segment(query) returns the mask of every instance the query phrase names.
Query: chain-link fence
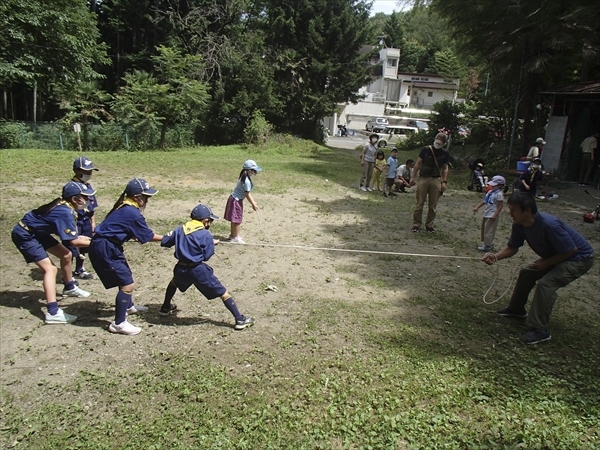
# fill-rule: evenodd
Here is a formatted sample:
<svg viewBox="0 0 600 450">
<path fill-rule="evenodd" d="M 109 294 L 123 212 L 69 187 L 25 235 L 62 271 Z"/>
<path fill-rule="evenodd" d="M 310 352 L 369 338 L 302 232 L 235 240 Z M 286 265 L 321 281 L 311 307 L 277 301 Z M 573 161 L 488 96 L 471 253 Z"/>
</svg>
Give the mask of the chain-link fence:
<svg viewBox="0 0 600 450">
<path fill-rule="evenodd" d="M 139 150 L 158 149 L 160 142 L 160 129 L 148 127 L 138 127 L 134 129 L 129 129 L 117 124 L 79 124 L 78 133 L 72 126 L 57 122 L 0 122 L 0 148 L 45 149 L 77 150 L 81 149 L 86 151 Z M 195 127 L 191 125 L 179 125 L 168 128 L 165 137 L 165 147 L 172 148 L 178 148 L 194 146 L 196 142 L 195 135 Z"/>
</svg>

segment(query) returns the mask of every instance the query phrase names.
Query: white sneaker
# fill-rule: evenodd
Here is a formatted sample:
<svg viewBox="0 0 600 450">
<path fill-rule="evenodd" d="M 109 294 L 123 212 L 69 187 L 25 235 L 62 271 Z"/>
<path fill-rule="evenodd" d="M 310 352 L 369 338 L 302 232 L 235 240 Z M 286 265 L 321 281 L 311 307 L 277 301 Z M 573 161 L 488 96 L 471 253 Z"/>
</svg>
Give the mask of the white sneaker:
<svg viewBox="0 0 600 450">
<path fill-rule="evenodd" d="M 232 243 L 244 244 L 245 243 L 240 236 L 236 236 L 238 237 L 231 238 L 230 241 Z"/>
<path fill-rule="evenodd" d="M 365 192 L 368 190 L 363 186 L 362 186 L 358 189 Z"/>
<path fill-rule="evenodd" d="M 52 315 L 46 312 L 45 317 L 45 324 L 67 324 L 75 322 L 77 320 L 77 316 L 64 313 L 64 312 L 60 307 L 56 315 Z"/>
<path fill-rule="evenodd" d="M 370 192 L 374 190 L 370 187 L 366 187 L 366 191 Z"/>
<path fill-rule="evenodd" d="M 90 293 L 82 289 L 77 286 L 74 287 L 76 288 L 69 290 L 64 289 L 62 295 L 68 297 L 72 297 L 85 298 L 90 297 Z"/>
<path fill-rule="evenodd" d="M 131 324 L 127 320 L 117 325 L 114 321 L 110 324 L 108 328 L 110 332 L 128 335 L 136 335 L 140 333 L 142 329 Z"/>
<path fill-rule="evenodd" d="M 144 313 L 148 312 L 148 307 L 139 305 L 133 305 L 132 307 L 128 308 L 126 314 L 128 315 L 132 315 Z"/>
</svg>

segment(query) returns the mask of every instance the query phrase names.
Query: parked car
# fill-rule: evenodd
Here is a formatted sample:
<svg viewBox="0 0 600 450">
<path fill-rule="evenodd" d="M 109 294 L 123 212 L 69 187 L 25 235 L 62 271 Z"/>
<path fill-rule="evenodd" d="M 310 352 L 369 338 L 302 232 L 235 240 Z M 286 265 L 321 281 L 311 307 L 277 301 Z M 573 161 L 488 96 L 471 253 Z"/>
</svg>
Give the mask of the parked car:
<svg viewBox="0 0 600 450">
<path fill-rule="evenodd" d="M 383 132 L 388 125 L 389 124 L 388 119 L 380 117 L 371 117 L 367 122 L 365 128 L 366 130 L 374 133 Z"/>
<path fill-rule="evenodd" d="M 422 120 L 409 120 L 407 124 L 409 126 L 418 128 L 420 131 L 424 131 L 425 132 L 429 131 L 429 126 L 427 122 Z"/>
<path fill-rule="evenodd" d="M 411 135 L 419 132 L 419 128 L 415 127 L 405 126 L 388 126 L 381 133 L 377 133 L 379 137 L 379 139 L 377 143 L 378 147 L 383 148 L 388 146 L 393 145 L 400 141 L 407 139 Z"/>
</svg>

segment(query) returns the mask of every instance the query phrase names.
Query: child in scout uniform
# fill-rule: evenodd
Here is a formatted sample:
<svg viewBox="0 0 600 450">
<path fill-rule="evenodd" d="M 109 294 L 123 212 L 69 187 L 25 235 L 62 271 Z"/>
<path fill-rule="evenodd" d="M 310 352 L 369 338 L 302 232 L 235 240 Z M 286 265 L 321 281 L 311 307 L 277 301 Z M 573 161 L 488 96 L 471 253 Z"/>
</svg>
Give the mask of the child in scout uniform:
<svg viewBox="0 0 600 450">
<path fill-rule="evenodd" d="M 74 322 L 78 317 L 66 313 L 58 307 L 56 296 L 56 276 L 59 271 L 47 254 L 52 254 L 60 259 L 64 285 L 63 296 L 88 298 L 91 294 L 76 286 L 72 277 L 72 256 L 70 250 L 55 239 L 52 234 L 56 235 L 64 242 L 68 242 L 71 247 L 85 247 L 90 245 L 90 239 L 86 236 L 80 236 L 77 231 L 76 219 L 77 215 L 76 211 L 86 205 L 88 196 L 93 196 L 96 192 L 81 183 L 71 181 L 62 188 L 62 195 L 51 202 L 26 213 L 13 230 L 11 237 L 13 242 L 28 263 L 34 263 L 43 271 L 43 285 L 47 303 L 46 324 L 64 324 Z"/>
<path fill-rule="evenodd" d="M 148 226 L 142 213 L 145 209 L 149 198 L 157 193 L 144 179 L 136 178 L 128 183 L 124 191 L 102 223 L 97 226 L 89 250 L 89 257 L 96 273 L 106 289 L 119 286 L 119 290 L 115 299 L 116 305 L 115 319 L 109 326 L 109 332 L 130 335 L 135 335 L 141 333 L 141 328 L 135 326 L 127 321 L 127 316 L 135 314 L 147 312 L 148 308 L 144 306 L 134 305 L 132 296 L 135 285 L 130 267 L 124 254 L 123 246 L 124 242 L 134 239 L 141 244 L 149 242 L 159 242 L 164 237 L 154 233 Z"/>
<path fill-rule="evenodd" d="M 80 236 L 92 237 L 95 226 L 95 221 L 94 216 L 98 203 L 95 195 L 89 195 L 87 204 L 82 208 L 77 210 L 77 229 Z M 99 170 L 88 157 L 83 156 L 75 159 L 73 166 L 74 176 L 72 180 L 83 184 L 89 189 L 93 189 L 89 181 L 91 179 L 93 172 Z M 87 247 L 79 248 L 69 245 L 69 240 L 62 243 L 70 250 L 75 261 L 75 269 L 73 273 L 73 277 L 85 280 L 93 279 L 93 275 L 85 270 L 84 264 Z"/>
<path fill-rule="evenodd" d="M 219 219 L 207 205 L 199 204 L 191 211 L 191 220 L 165 235 L 160 243 L 162 247 L 175 248 L 174 256 L 178 261 L 173 270 L 173 277 L 168 286 L 165 295 L 165 299 L 160 311 L 160 316 L 167 316 L 178 309 L 171 301 L 178 288 L 183 293 L 193 284 L 208 300 L 220 297 L 226 307 L 234 317 L 235 321 L 234 330 L 242 330 L 254 324 L 254 319 L 243 315 L 239 311 L 233 298 L 213 273 L 213 269 L 206 263 L 214 253 L 214 247 L 219 241 L 214 239 L 209 230 L 213 221 Z"/>
</svg>

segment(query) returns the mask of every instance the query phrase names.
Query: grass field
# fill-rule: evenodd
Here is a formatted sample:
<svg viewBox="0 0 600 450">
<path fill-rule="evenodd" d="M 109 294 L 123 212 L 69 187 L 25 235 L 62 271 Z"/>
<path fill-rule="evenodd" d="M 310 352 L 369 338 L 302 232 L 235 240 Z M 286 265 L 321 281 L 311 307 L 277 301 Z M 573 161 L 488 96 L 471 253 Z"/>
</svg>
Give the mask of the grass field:
<svg viewBox="0 0 600 450">
<path fill-rule="evenodd" d="M 450 191 L 440 203 L 436 235 L 410 233 L 414 193 L 390 199 L 356 190 L 359 175 L 358 150 L 334 150 L 290 138 L 280 138 L 265 148 L 221 147 L 168 152 L 87 154 L 101 170 L 92 178 L 100 203 L 99 222 L 131 178 L 141 176 L 159 190 L 145 211 L 149 225 L 159 234 L 182 224 L 200 198 L 221 215 L 244 159 L 254 158 L 265 171 L 255 178 L 254 197 L 261 208 L 259 215 L 247 213 L 241 232 L 248 243 L 261 244 L 284 243 L 287 247 L 221 245 L 211 262 L 216 274 L 233 293 L 241 309 L 257 319 L 254 328 L 234 333 L 227 312 L 218 301 L 207 301 L 197 292 L 178 293 L 174 301 L 183 308 L 179 316 L 163 320 L 157 313 L 175 259 L 156 244 L 128 244 L 125 249 L 137 282 L 136 301 L 151 307 L 151 314 L 135 319 L 144 331 L 135 337 L 110 334 L 105 328 L 112 319 L 115 290 L 105 291 L 98 280 L 80 283 L 94 294 L 88 299 L 65 299 L 60 305 L 81 317 L 75 325 L 52 327 L 42 325 L 43 292 L 38 271 L 26 264 L 10 240 L 10 230 L 26 211 L 52 200 L 68 180 L 76 153 L 12 150 L 0 152 L 1 334 L 0 447 L 31 449 L 351 449 L 600 449 L 600 316 L 598 263 L 588 275 L 562 290 L 552 320 L 553 340 L 536 346 L 524 346 L 517 340 L 525 324 L 497 317 L 493 311 L 505 304 L 485 305 L 480 298 L 498 274 L 498 283 L 489 298 L 499 295 L 514 278 L 515 268 L 535 258 L 526 248 L 508 264 L 492 269 L 477 261 L 478 227 L 470 212 L 480 197 L 461 188 L 467 175 L 451 175 Z M 547 203 L 540 207 L 570 222 L 600 251 L 599 224 L 584 227 L 580 215 L 564 205 Z M 442 255 L 438 258 L 304 250 L 301 246 Z M 500 248 L 509 233 L 510 219 L 506 213 L 496 236 Z M 211 230 L 217 238 L 228 235 L 228 222 L 218 221 Z M 399 159 L 416 156 L 416 152 L 401 152 Z M 274 283 L 278 292 L 264 289 Z M 463 261 L 449 256 L 473 257 Z"/>
</svg>

